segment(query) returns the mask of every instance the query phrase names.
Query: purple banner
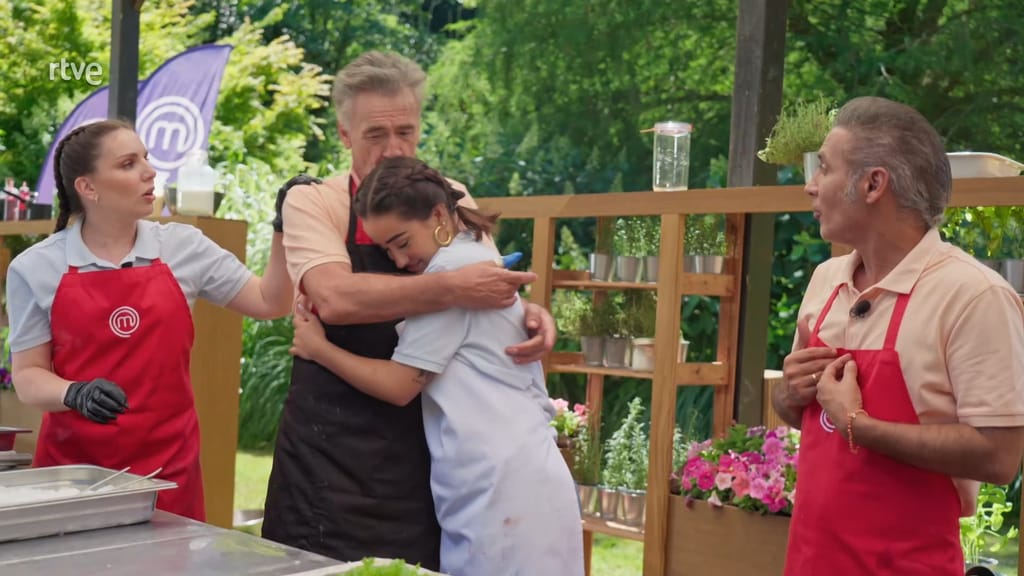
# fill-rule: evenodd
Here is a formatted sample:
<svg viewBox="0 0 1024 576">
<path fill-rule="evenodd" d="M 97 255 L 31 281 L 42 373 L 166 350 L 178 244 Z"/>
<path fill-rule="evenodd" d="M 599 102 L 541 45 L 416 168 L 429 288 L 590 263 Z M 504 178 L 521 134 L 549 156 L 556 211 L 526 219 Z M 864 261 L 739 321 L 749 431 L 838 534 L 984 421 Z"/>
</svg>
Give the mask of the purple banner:
<svg viewBox="0 0 1024 576">
<path fill-rule="evenodd" d="M 190 150 L 206 149 L 222 76 L 232 45 L 205 45 L 190 49 L 170 59 L 139 84 L 136 129 L 150 153 L 150 162 L 169 184 L 176 181 L 177 171 Z M 78 105 L 60 127 L 50 148 L 36 187 L 39 203 L 51 203 L 56 191 L 53 170 L 53 155 L 56 145 L 65 135 L 78 126 L 107 118 L 109 93 L 106 86 L 94 92 Z"/>
</svg>

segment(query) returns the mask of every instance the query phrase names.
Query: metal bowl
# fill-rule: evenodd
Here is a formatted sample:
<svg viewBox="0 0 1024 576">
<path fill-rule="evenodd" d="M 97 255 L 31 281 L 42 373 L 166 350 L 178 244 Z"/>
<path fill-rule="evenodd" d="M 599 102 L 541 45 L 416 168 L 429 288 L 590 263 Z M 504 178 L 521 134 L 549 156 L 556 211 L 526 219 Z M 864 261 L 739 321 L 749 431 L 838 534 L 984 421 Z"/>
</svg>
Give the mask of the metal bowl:
<svg viewBox="0 0 1024 576">
<path fill-rule="evenodd" d="M 176 185 L 171 185 L 165 186 L 164 199 L 164 203 L 172 215 L 178 215 L 177 208 L 177 200 L 176 202 L 177 190 Z M 215 191 L 214 194 L 214 215 L 217 212 L 225 195 L 225 192 Z"/>
</svg>

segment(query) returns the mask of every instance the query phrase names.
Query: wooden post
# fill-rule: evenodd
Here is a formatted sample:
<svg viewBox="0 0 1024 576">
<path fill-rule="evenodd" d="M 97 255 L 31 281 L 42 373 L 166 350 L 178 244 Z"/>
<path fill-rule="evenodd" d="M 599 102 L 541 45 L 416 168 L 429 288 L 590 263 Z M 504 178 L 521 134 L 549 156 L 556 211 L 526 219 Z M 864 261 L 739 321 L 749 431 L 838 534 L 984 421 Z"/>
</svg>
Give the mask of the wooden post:
<svg viewBox="0 0 1024 576">
<path fill-rule="evenodd" d="M 652 388 L 648 483 L 646 502 L 647 507 L 644 540 L 644 576 L 664 575 L 668 527 L 669 479 L 671 474 L 677 391 L 677 375 L 681 305 L 678 285 L 683 254 L 684 216 L 679 214 L 662 215 L 657 296 L 657 315 L 655 333 L 655 367 Z"/>
<path fill-rule="evenodd" d="M 756 152 L 762 147 L 781 109 L 788 0 L 746 1 L 739 2 L 730 145 L 728 187 L 769 185 L 776 184 L 776 167 L 765 164 L 756 157 Z M 767 360 L 767 340 L 771 293 L 775 214 L 746 214 L 742 248 L 744 281 L 739 283 L 741 290 L 737 366 L 733 371 L 737 389 L 736 416 L 738 421 L 752 425 L 761 423 L 763 404 L 763 374 Z"/>
<path fill-rule="evenodd" d="M 113 0 L 110 61 L 109 66 L 110 80 L 109 87 L 108 118 L 120 118 L 134 124 L 137 114 L 139 51 L 139 16 L 142 2 L 138 0 Z"/>
</svg>

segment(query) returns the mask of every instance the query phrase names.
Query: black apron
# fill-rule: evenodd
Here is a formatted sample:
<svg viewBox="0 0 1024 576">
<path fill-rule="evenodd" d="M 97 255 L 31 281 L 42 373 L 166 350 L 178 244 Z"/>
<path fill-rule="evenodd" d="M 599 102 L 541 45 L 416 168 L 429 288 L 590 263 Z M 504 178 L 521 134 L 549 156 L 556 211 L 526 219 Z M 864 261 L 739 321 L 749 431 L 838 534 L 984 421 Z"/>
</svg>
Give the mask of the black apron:
<svg viewBox="0 0 1024 576">
<path fill-rule="evenodd" d="M 295 357 L 290 388 L 283 410 L 266 501 L 262 537 L 343 561 L 356 561 L 368 556 L 401 559 L 431 570 L 439 570 L 440 534 L 429 484 L 430 460 L 423 427 L 420 396 L 403 408 L 367 396 L 318 364 Z M 327 338 L 335 345 L 357 355 L 381 359 L 390 359 L 398 342 L 394 321 L 344 326 L 325 325 Z M 354 272 L 401 273 L 379 246 L 356 244 L 357 219 L 352 201 L 346 243 Z"/>
</svg>

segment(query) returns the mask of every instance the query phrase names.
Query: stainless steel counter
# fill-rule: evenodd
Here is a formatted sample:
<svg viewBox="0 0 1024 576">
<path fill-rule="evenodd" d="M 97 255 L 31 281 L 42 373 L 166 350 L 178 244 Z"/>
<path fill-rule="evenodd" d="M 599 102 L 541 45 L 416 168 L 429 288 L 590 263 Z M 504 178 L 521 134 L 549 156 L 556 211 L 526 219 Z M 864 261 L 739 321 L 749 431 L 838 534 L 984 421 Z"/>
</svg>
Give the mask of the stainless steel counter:
<svg viewBox="0 0 1024 576">
<path fill-rule="evenodd" d="M 149 523 L 30 540 L 0 543 L 0 573 L 4 576 L 139 576 L 217 575 L 230 576 L 257 574 L 267 576 L 284 576 L 329 574 L 341 568 L 341 562 L 262 539 L 239 531 L 223 529 L 157 510 Z"/>
</svg>

